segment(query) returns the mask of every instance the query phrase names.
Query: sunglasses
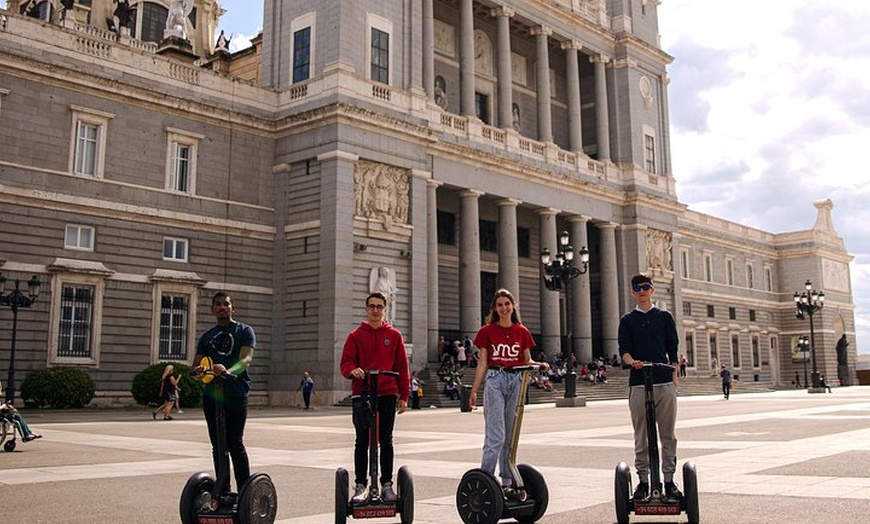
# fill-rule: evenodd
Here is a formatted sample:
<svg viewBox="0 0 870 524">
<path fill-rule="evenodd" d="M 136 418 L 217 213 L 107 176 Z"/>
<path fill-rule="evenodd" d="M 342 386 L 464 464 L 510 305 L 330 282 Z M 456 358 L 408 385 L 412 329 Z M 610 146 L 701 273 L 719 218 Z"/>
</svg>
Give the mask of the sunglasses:
<svg viewBox="0 0 870 524">
<path fill-rule="evenodd" d="M 369 304 L 365 307 L 369 310 L 376 311 L 380 311 L 385 309 L 385 305 L 375 304 Z"/>
<path fill-rule="evenodd" d="M 645 284 L 632 286 L 633 291 L 637 293 L 637 292 L 644 291 L 649 291 L 653 287 L 651 284 L 647 283 Z"/>
</svg>

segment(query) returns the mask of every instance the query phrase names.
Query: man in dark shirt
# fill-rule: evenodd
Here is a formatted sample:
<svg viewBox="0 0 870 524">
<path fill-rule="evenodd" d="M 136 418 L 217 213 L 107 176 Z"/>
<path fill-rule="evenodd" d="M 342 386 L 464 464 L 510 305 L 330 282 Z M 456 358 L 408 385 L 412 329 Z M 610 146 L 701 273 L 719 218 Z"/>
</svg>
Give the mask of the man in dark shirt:
<svg viewBox="0 0 870 524">
<path fill-rule="evenodd" d="M 732 381 L 732 376 L 730 370 L 727 369 L 725 365 L 722 365 L 720 375 L 722 382 L 722 389 L 725 400 L 729 399 Z"/>
<path fill-rule="evenodd" d="M 631 295 L 636 301 L 636 307 L 620 319 L 618 334 L 619 351 L 622 361 L 631 368 L 629 387 L 629 405 L 634 432 L 635 448 L 635 467 L 640 481 L 633 496 L 636 500 L 649 497 L 649 479 L 650 469 L 644 389 L 643 362 L 654 362 L 673 365 L 677 363 L 679 339 L 674 318 L 669 312 L 660 309 L 651 302 L 655 289 L 651 279 L 642 273 L 631 278 Z M 678 499 L 683 497 L 673 479 L 676 468 L 676 450 L 677 440 L 674 433 L 677 408 L 677 369 L 653 368 L 654 394 L 658 432 L 661 443 L 662 470 L 666 498 Z"/>
</svg>

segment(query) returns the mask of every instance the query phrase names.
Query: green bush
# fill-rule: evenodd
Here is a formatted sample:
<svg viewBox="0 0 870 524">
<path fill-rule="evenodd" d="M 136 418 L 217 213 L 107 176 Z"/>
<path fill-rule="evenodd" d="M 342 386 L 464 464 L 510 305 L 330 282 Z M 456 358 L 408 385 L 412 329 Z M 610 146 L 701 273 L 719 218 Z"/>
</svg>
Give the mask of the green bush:
<svg viewBox="0 0 870 524">
<path fill-rule="evenodd" d="M 93 399 L 95 392 L 95 385 L 89 375 L 81 369 L 66 367 L 55 367 L 31 372 L 21 384 L 21 396 L 26 406 L 31 407 L 78 408 L 86 406 Z"/>
<path fill-rule="evenodd" d="M 201 405 L 202 397 L 202 386 L 201 382 L 194 380 L 190 377 L 190 368 L 187 364 L 178 362 L 163 362 L 149 366 L 136 375 L 133 380 L 131 392 L 136 402 L 141 405 L 154 406 L 161 404 L 160 391 L 160 384 L 165 367 L 171 363 L 174 367 L 173 375 L 179 376 L 180 398 L 180 404 L 182 408 L 196 407 Z"/>
</svg>

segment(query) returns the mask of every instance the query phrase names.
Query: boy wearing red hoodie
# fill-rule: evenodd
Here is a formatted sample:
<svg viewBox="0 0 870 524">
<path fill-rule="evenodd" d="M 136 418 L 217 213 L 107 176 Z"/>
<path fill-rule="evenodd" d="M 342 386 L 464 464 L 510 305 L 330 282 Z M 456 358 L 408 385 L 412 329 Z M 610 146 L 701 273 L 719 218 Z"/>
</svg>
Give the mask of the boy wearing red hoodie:
<svg viewBox="0 0 870 524">
<path fill-rule="evenodd" d="M 356 434 L 354 454 L 355 480 L 354 503 L 363 502 L 367 496 L 368 450 L 369 443 L 368 416 L 362 396 L 363 382 L 366 370 L 391 370 L 400 373 L 398 378 L 384 375 L 378 376 L 378 396 L 381 498 L 386 502 L 396 502 L 397 496 L 392 485 L 393 460 L 394 454 L 392 437 L 396 413 L 405 413 L 410 392 L 410 379 L 405 346 L 402 334 L 386 322 L 387 296 L 380 292 L 372 292 L 366 298 L 366 320 L 350 333 L 344 345 L 340 363 L 341 374 L 346 378 L 351 379 L 353 420 Z"/>
</svg>

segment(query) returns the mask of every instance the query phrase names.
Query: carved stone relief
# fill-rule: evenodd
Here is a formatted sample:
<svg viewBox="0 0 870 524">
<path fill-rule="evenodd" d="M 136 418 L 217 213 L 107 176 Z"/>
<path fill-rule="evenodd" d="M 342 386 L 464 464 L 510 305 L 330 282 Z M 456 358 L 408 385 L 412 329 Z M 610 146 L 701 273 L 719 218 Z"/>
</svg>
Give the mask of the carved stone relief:
<svg viewBox="0 0 870 524">
<path fill-rule="evenodd" d="M 385 230 L 391 230 L 394 224 L 408 224 L 410 197 L 410 187 L 406 170 L 385 164 L 364 160 L 359 160 L 355 168 L 354 179 L 355 215 L 383 223 Z"/>
<path fill-rule="evenodd" d="M 655 274 L 663 274 L 667 271 L 673 271 L 671 244 L 672 244 L 671 233 L 653 229 L 648 229 L 646 237 L 646 253 L 648 270 L 652 271 Z"/>
</svg>

